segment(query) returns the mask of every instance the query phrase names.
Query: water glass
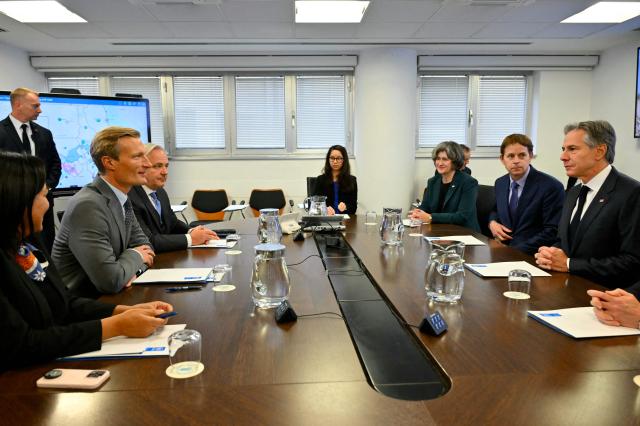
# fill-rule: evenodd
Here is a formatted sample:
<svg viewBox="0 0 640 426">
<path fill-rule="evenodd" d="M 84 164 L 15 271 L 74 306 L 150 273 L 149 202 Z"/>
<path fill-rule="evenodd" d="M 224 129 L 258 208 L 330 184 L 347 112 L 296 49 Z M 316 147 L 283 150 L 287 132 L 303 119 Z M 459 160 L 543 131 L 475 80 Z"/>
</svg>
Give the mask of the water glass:
<svg viewBox="0 0 640 426">
<path fill-rule="evenodd" d="M 201 362 L 201 334 L 195 330 L 184 329 L 173 333 L 169 336 L 168 341 L 170 366 L 166 370 L 167 375 L 173 378 L 183 379 L 196 376 L 204 370 L 204 366 Z"/>
<path fill-rule="evenodd" d="M 365 217 L 365 225 L 371 226 L 373 225 L 377 225 L 377 215 L 375 211 L 367 211 Z"/>
<path fill-rule="evenodd" d="M 233 267 L 229 264 L 219 264 L 214 266 L 213 271 L 213 291 L 229 291 L 235 289 L 235 287 L 233 284 L 232 275 Z"/>
<path fill-rule="evenodd" d="M 530 299 L 531 275 L 529 272 L 525 270 L 516 269 L 510 271 L 508 275 L 508 291 L 502 294 L 507 297 L 514 299 Z"/>
</svg>

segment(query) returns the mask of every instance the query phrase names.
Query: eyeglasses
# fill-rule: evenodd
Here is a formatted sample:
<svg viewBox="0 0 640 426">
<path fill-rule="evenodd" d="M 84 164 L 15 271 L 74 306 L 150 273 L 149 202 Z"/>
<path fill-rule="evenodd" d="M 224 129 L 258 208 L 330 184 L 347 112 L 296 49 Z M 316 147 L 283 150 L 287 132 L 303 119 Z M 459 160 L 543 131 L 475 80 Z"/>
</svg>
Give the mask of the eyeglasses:
<svg viewBox="0 0 640 426">
<path fill-rule="evenodd" d="M 333 162 L 343 162 L 344 160 L 344 158 L 342 157 L 329 157 L 329 160 Z"/>
</svg>

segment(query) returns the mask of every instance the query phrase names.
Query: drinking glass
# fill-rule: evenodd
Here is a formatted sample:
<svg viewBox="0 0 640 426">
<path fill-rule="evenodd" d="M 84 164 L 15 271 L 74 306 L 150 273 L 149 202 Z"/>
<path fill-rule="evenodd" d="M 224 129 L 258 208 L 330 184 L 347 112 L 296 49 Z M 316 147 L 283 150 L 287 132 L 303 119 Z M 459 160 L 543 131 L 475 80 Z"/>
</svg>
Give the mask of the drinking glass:
<svg viewBox="0 0 640 426">
<path fill-rule="evenodd" d="M 375 211 L 367 211 L 365 217 L 365 225 L 371 226 L 373 225 L 377 225 L 377 215 Z"/>
<path fill-rule="evenodd" d="M 212 287 L 213 291 L 229 291 L 235 289 L 232 279 L 232 273 L 233 269 L 231 265 L 227 264 L 219 264 L 214 266 L 213 271 L 213 285 Z"/>
<path fill-rule="evenodd" d="M 204 366 L 201 362 L 201 335 L 198 331 L 186 329 L 172 333 L 168 339 L 170 365 L 165 372 L 172 378 L 182 379 L 196 376 L 204 370 Z"/>
<path fill-rule="evenodd" d="M 503 293 L 504 296 L 514 299 L 530 299 L 531 274 L 525 270 L 516 269 L 510 271 L 508 275 L 508 291 Z"/>
</svg>

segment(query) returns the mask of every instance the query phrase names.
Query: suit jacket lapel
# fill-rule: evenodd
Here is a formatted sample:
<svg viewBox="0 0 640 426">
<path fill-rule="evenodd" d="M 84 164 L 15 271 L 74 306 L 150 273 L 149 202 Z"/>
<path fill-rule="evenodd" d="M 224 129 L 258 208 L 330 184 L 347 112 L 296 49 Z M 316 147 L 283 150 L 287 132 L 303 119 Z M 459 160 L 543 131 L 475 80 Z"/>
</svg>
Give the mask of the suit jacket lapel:
<svg viewBox="0 0 640 426">
<path fill-rule="evenodd" d="M 572 250 L 578 246 L 586 229 L 588 229 L 592 222 L 599 214 L 602 209 L 608 202 L 610 198 L 610 195 L 613 191 L 618 178 L 617 172 L 613 168 L 609 175 L 598 192 L 589 205 L 581 220 L 577 230 L 576 235 L 572 244 Z"/>
<path fill-rule="evenodd" d="M 533 197 L 536 192 L 537 188 L 536 183 L 538 175 L 536 170 L 530 165 L 530 170 L 524 185 L 522 192 L 518 201 L 517 212 L 517 218 L 516 223 L 512 224 L 515 227 L 518 223 L 529 203 L 529 202 Z"/>
<path fill-rule="evenodd" d="M 98 175 L 93 182 L 95 186 L 102 195 L 106 197 L 107 201 L 107 206 L 110 210 L 118 227 L 121 239 L 122 248 L 126 248 L 126 232 L 127 232 L 124 220 L 123 209 L 116 195 L 107 183 Z"/>
<path fill-rule="evenodd" d="M 562 212 L 562 214 L 559 225 L 559 237 L 562 243 L 563 248 L 570 256 L 573 250 L 571 246 L 568 245 L 568 231 L 572 212 L 576 204 L 578 196 L 580 191 L 577 184 L 566 194 L 566 197 Z"/>
<path fill-rule="evenodd" d="M 460 173 L 465 173 L 463 172 L 456 171 L 448 191 L 447 191 L 443 205 L 443 210 L 445 209 L 444 208 L 457 190 L 459 185 L 460 175 Z"/>
<path fill-rule="evenodd" d="M 22 142 L 10 118 L 7 116 L 5 120 L 2 121 L 2 123 L 5 127 L 5 131 L 10 138 L 13 146 L 10 150 L 16 152 L 22 152 L 23 150 Z"/>
<path fill-rule="evenodd" d="M 136 195 L 141 199 L 144 206 L 150 216 L 159 230 L 162 230 L 162 226 L 160 220 L 159 214 L 155 208 L 152 204 L 146 192 L 142 186 L 135 186 L 132 190 L 136 191 Z"/>
</svg>

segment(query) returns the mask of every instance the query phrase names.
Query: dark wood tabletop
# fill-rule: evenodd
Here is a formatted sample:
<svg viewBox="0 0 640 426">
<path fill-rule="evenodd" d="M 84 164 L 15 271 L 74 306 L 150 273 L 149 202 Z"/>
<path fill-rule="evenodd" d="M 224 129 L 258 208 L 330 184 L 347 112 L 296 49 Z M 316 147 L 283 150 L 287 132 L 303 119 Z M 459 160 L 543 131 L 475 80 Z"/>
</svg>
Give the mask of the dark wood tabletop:
<svg viewBox="0 0 640 426">
<path fill-rule="evenodd" d="M 210 284 L 201 291 L 167 294 L 164 285 L 137 286 L 103 300 L 125 304 L 161 299 L 171 303 L 179 314 L 169 320 L 202 332 L 202 375 L 182 381 L 165 376 L 168 358 L 56 362 L 0 373 L 0 424 L 326 424 L 332 422 L 336 424 L 638 424 L 640 420 L 640 391 L 631 379 L 640 372 L 640 341 L 637 336 L 577 340 L 559 333 L 527 317 L 527 310 L 541 310 L 589 305 L 586 289 L 601 287 L 569 274 L 553 273 L 551 277 L 533 277 L 530 300 L 505 299 L 506 278 L 483 279 L 467 271 L 462 301 L 453 305 L 428 302 L 424 287 L 424 273 L 429 245 L 411 229 L 406 231 L 402 247 L 382 247 L 376 227 L 351 217 L 344 237 L 393 309 L 409 324 L 418 324 L 427 313 L 439 310 L 450 328 L 439 338 L 412 331 L 452 382 L 450 390 L 440 398 L 424 401 L 400 401 L 377 393 L 369 385 L 344 320 L 332 314 L 304 317 L 289 325 L 276 325 L 273 310 L 254 309 L 250 294 L 250 280 L 256 242 L 256 220 L 225 222 L 223 228 L 235 227 L 243 237 L 235 248 L 243 254 L 228 257 L 222 249 L 195 249 L 158 255 L 154 267 L 199 267 L 232 262 L 235 292 L 213 292 Z M 299 315 L 340 311 L 321 259 L 313 256 L 300 265 L 290 267 L 291 290 L 290 301 Z M 112 378 L 99 390 L 88 392 L 37 389 L 34 381 L 51 368 L 109 369 Z M 487 246 L 466 246 L 465 261 L 472 263 L 534 259 L 475 233 Z M 318 252 L 313 237 L 297 243 L 285 235 L 287 263 L 292 264 Z M 423 225 L 419 233 L 436 236 L 470 234 L 466 229 L 450 225 Z"/>
</svg>

